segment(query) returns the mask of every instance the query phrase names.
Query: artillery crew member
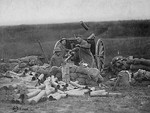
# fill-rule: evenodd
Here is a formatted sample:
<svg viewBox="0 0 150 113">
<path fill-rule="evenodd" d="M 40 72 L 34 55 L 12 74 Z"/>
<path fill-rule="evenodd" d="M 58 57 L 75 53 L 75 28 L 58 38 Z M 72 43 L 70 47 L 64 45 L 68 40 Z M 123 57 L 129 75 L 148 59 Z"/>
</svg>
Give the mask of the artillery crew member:
<svg viewBox="0 0 150 113">
<path fill-rule="evenodd" d="M 55 48 L 53 56 L 51 57 L 50 64 L 51 67 L 54 66 L 60 67 L 64 60 L 62 56 L 61 55 L 61 50 L 58 46 L 57 48 Z"/>
<path fill-rule="evenodd" d="M 65 47 L 66 45 L 66 40 L 67 39 L 63 38 L 57 42 L 54 48 L 53 53 L 54 54 L 56 49 L 59 48 L 60 50 L 60 55 L 64 58 L 67 53 L 69 50 Z"/>
<path fill-rule="evenodd" d="M 79 50 L 79 56 L 81 61 L 87 63 L 89 67 L 95 67 L 95 64 L 94 57 L 91 52 L 90 49 L 91 45 L 85 40 L 80 37 L 75 38 L 77 39 L 78 43 L 76 46 Z"/>
</svg>

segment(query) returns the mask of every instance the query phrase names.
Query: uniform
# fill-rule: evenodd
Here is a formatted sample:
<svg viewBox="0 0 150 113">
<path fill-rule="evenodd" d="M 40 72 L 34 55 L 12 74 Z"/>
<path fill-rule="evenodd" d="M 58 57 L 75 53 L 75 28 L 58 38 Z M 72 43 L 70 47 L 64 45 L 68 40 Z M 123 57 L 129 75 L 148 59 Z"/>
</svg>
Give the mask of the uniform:
<svg viewBox="0 0 150 113">
<path fill-rule="evenodd" d="M 95 67 L 95 63 L 94 58 L 90 50 L 91 45 L 86 41 L 82 39 L 80 39 L 79 45 L 76 46 L 79 46 L 79 56 L 81 61 L 87 63 L 89 67 Z"/>
</svg>

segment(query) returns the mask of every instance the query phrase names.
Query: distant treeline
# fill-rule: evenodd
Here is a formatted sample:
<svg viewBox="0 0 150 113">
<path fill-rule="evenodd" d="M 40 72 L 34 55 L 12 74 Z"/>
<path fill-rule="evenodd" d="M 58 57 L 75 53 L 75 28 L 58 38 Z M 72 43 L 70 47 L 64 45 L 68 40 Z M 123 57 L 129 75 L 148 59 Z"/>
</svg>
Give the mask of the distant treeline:
<svg viewBox="0 0 150 113">
<path fill-rule="evenodd" d="M 86 24 L 90 27 L 89 31 L 87 31 L 79 24 L 81 23 L 73 23 L 55 24 L 35 25 L 29 25 L 9 26 L 4 26 L 0 27 L 0 41 L 14 42 L 19 41 L 32 42 L 38 40 L 44 41 L 48 40 L 48 41 L 52 40 L 56 40 L 62 38 L 60 37 L 64 37 L 68 38 L 79 34 L 84 36 L 88 36 L 90 33 L 94 32 L 97 36 L 101 36 L 103 38 L 128 37 L 149 37 L 150 35 L 150 20 L 130 20 L 126 21 L 120 21 L 100 22 L 89 22 Z"/>
</svg>

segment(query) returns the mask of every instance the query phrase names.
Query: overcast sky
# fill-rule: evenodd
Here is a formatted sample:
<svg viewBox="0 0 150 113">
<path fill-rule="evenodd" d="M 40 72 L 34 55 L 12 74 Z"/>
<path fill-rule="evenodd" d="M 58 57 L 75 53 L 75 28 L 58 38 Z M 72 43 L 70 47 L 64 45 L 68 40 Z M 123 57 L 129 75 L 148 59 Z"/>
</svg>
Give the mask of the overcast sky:
<svg viewBox="0 0 150 113">
<path fill-rule="evenodd" d="M 30 24 L 36 24 L 51 23 L 78 22 L 82 20 L 85 21 L 99 21 L 120 20 L 141 19 L 150 19 L 150 0 L 0 0 L 0 25 L 9 25 Z"/>
</svg>

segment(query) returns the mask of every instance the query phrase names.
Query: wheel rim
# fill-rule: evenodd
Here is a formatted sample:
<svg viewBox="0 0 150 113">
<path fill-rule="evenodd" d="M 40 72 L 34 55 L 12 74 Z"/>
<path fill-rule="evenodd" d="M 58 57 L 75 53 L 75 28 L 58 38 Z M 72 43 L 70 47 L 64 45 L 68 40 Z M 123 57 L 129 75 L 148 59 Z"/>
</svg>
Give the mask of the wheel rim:
<svg viewBox="0 0 150 113">
<path fill-rule="evenodd" d="M 96 61 L 97 67 L 100 71 L 101 73 L 103 71 L 104 67 L 105 58 L 104 45 L 101 39 L 98 39 L 96 46 Z"/>
<path fill-rule="evenodd" d="M 58 40 L 55 44 L 53 49 L 53 53 L 54 55 L 54 51 L 57 46 L 58 48 L 59 43 L 60 45 L 60 40 Z"/>
</svg>

